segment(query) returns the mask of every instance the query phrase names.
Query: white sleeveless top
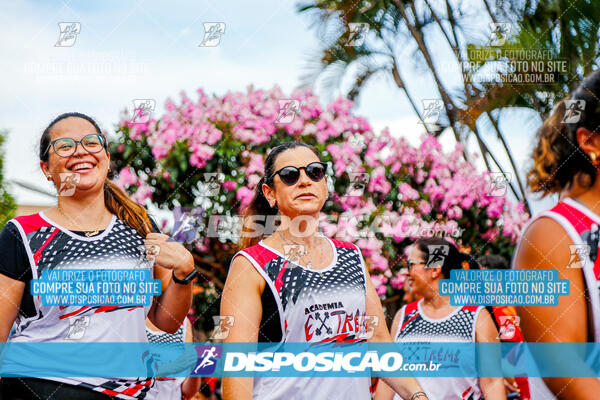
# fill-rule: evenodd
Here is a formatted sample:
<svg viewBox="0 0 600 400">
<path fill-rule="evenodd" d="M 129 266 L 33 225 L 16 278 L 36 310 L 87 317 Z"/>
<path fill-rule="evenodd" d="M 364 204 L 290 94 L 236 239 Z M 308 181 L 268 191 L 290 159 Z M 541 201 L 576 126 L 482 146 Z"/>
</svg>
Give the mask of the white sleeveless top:
<svg viewBox="0 0 600 400">
<path fill-rule="evenodd" d="M 263 312 L 261 328 L 265 325 L 266 321 L 279 320 L 280 333 L 272 341 L 287 342 L 309 342 L 313 343 L 340 342 L 350 343 L 366 341 L 367 333 L 365 304 L 366 300 L 366 278 L 364 261 L 360 251 L 353 243 L 326 238 L 332 247 L 334 256 L 330 265 L 320 270 L 311 270 L 292 262 L 279 252 L 262 242 L 236 253 L 247 258 L 266 281 L 265 292 L 270 291 L 277 305 L 267 312 L 263 299 Z M 366 400 L 370 399 L 370 377 L 332 378 L 314 377 L 254 377 L 253 399 L 261 400 L 290 399 L 331 399 Z"/>
<path fill-rule="evenodd" d="M 523 232 L 536 220 L 543 217 L 550 218 L 559 224 L 567 233 L 574 245 L 579 246 L 590 245 L 591 227 L 600 225 L 600 216 L 594 213 L 584 205 L 570 198 L 566 198 L 551 209 L 540 213 L 533 217 L 524 228 Z M 598 255 L 593 262 L 589 253 L 584 257 L 579 257 L 582 264 L 582 271 L 587 291 L 589 295 L 587 300 L 592 324 L 593 337 L 588 339 L 600 343 L 600 256 L 597 241 L 590 250 Z M 531 400 L 552 400 L 557 399 L 547 387 L 542 378 L 530 377 Z M 517 254 L 521 242 L 520 240 L 514 254 Z"/>
<path fill-rule="evenodd" d="M 429 318 L 422 312 L 421 307 L 422 299 L 408 304 L 402 308 L 400 322 L 394 337 L 395 342 L 419 343 L 444 342 L 467 343 L 476 341 L 475 335 L 476 321 L 483 307 L 479 306 L 466 306 L 458 307 L 446 317 L 438 319 Z M 477 377 L 415 377 L 430 400 L 480 400 L 482 396 Z M 464 361 L 459 365 L 455 365 L 456 368 L 465 368 L 465 354 L 460 354 Z M 444 367 L 452 367 L 453 360 L 444 361 Z M 395 395 L 394 400 L 402 400 L 399 396 Z M 474 360 L 475 353 L 474 348 L 472 356 Z"/>
<path fill-rule="evenodd" d="M 182 395 L 181 386 L 186 377 L 170 377 L 168 378 L 156 378 L 156 383 L 152 391 L 156 393 L 157 399 L 174 400 L 181 400 Z M 157 344 L 165 344 L 168 346 L 172 346 L 172 344 L 182 344 L 186 342 L 187 327 L 187 323 L 185 319 L 184 322 L 175 333 L 169 333 L 162 331 L 156 331 L 146 326 L 146 332 L 149 342 Z"/>
<path fill-rule="evenodd" d="M 9 221 L 15 225 L 19 231 L 28 256 L 33 279 L 41 278 L 43 269 L 149 269 L 152 277 L 153 263 L 144 261 L 143 249 L 144 239 L 132 228 L 124 224 L 114 214 L 107 229 L 98 235 L 90 237 L 80 236 L 51 221 L 44 213 L 18 217 Z M 17 316 L 16 331 L 10 338 L 11 342 L 147 342 L 144 322 L 151 306 L 45 306 L 41 304 L 40 296 L 33 296 L 37 315 L 30 317 Z M 122 399 L 154 399 L 150 390 L 154 383 L 154 378 L 43 377 L 47 379 L 84 387 L 102 393 L 109 394 Z M 115 363 L 124 355 L 114 354 Z"/>
</svg>

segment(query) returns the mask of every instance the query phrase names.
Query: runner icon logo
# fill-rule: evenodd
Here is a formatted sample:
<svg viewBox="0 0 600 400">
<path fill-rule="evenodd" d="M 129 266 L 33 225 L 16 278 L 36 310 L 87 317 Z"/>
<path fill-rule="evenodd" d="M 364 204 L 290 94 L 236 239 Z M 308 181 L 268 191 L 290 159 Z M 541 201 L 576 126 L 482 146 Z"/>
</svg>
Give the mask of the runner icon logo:
<svg viewBox="0 0 600 400">
<path fill-rule="evenodd" d="M 194 368 L 192 375 L 209 375 L 213 373 L 216 368 L 217 360 L 221 358 L 222 352 L 222 346 L 217 346 L 204 345 L 200 346 L 195 346 L 198 355 L 198 359 Z"/>
</svg>

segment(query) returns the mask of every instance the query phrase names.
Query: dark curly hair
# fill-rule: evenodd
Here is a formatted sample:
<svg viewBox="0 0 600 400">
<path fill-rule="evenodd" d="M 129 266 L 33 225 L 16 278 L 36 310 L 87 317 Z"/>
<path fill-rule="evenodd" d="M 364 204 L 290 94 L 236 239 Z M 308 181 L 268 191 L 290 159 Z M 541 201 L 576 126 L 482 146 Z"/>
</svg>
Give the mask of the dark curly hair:
<svg viewBox="0 0 600 400">
<path fill-rule="evenodd" d="M 554 193 L 558 193 L 571 186 L 576 181 L 583 188 L 590 188 L 596 180 L 596 168 L 587 154 L 579 146 L 576 135 L 579 128 L 584 128 L 595 134 L 600 131 L 600 70 L 594 72 L 584 79 L 578 88 L 566 99 L 561 100 L 554 108 L 552 113 L 543 123 L 537 134 L 537 143 L 533 152 L 533 166 L 527 174 L 528 185 L 533 192 L 540 192 L 544 196 Z M 576 110 L 580 113 L 578 121 L 570 123 L 566 122 L 565 117 L 569 100 L 584 100 L 583 106 Z"/>
</svg>

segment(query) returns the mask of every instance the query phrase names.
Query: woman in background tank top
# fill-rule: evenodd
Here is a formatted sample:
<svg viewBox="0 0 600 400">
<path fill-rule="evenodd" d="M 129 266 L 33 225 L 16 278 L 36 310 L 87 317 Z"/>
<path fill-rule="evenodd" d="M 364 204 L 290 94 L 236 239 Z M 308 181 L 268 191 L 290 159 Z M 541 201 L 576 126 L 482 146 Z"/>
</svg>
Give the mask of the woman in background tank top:
<svg viewBox="0 0 600 400">
<path fill-rule="evenodd" d="M 165 377 L 163 378 L 156 378 L 156 383 L 153 389 L 157 394 L 157 399 L 172 400 L 192 400 L 198 392 L 201 385 L 201 377 Z M 159 330 L 148 320 L 146 320 L 146 333 L 149 343 L 153 343 L 159 345 L 164 344 L 168 346 L 177 345 L 181 345 L 183 353 L 183 343 L 193 343 L 193 338 L 192 325 L 187 317 L 177 331 L 173 333 L 169 333 Z M 159 375 L 164 375 L 161 370 Z"/>
<path fill-rule="evenodd" d="M 233 258 L 221 300 L 221 315 L 234 316 L 234 322 L 226 342 L 359 342 L 367 340 L 365 325 L 365 315 L 374 315 L 384 322 L 381 303 L 374 289 L 360 251 L 354 244 L 327 238 L 318 233 L 318 220 L 320 212 L 328 196 L 326 180 L 326 165 L 320 161 L 318 151 L 313 147 L 300 142 L 287 142 L 271 150 L 266 158 L 264 175 L 256 187 L 255 197 L 246 211 L 239 251 Z M 223 378 L 224 400 L 321 399 L 369 400 L 370 396 L 370 377 L 342 378 L 284 378 L 263 377 L 259 378 Z M 408 400 L 427 400 L 415 378 L 383 378 Z M 382 322 L 376 328 L 370 341 L 391 342 L 391 336 Z M 281 224 L 273 234 L 256 236 L 256 230 L 264 227 L 266 215 L 267 234 L 269 234 L 269 223 L 279 213 Z"/>
<path fill-rule="evenodd" d="M 528 182 L 530 189 L 543 195 L 559 194 L 562 200 L 551 209 L 535 216 L 526 227 L 515 252 L 513 267 L 524 269 L 556 269 L 560 279 L 569 279 L 570 293 L 560 297 L 557 306 L 537 307 L 518 307 L 521 327 L 527 342 L 600 342 L 600 260 L 598 253 L 597 227 L 600 222 L 600 180 L 597 175 L 600 164 L 600 72 L 596 71 L 587 77 L 568 99 L 560 101 L 538 132 L 537 143 L 533 153 L 534 164 L 528 175 Z M 530 378 L 532 400 L 560 399 L 581 400 L 594 398 L 600 396 L 600 380 L 596 378 Z M 538 362 L 545 363 L 559 362 L 555 355 Z M 580 365 L 569 365 L 574 370 L 582 370 L 584 363 L 582 359 Z"/>
<path fill-rule="evenodd" d="M 461 254 L 454 245 L 442 238 L 424 238 L 418 240 L 411 247 L 408 262 L 412 289 L 421 299 L 405 305 L 395 316 L 391 329 L 395 342 L 424 343 L 436 342 L 453 343 L 498 342 L 498 332 L 489 312 L 483 306 L 451 306 L 449 296 L 439 296 L 439 279 L 449 279 L 451 269 L 462 269 L 462 262 L 467 260 L 468 255 Z M 506 396 L 502 377 L 416 377 L 426 394 L 432 399 L 441 400 L 477 400 L 485 398 L 487 400 L 505 400 Z M 386 385 L 380 384 L 375 400 L 399 400 Z M 463 370 L 472 367 L 462 358 L 463 364 L 457 363 L 454 367 Z M 439 259 L 435 259 L 436 249 L 441 249 Z M 449 360 L 443 363 L 446 369 L 452 366 Z M 474 362 L 475 351 L 472 355 Z"/>
</svg>

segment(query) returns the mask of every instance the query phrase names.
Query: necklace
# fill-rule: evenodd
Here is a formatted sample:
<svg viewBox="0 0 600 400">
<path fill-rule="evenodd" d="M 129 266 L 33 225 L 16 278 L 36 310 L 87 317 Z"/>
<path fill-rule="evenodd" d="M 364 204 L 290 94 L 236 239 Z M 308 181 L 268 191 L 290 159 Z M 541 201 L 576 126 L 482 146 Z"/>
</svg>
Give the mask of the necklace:
<svg viewBox="0 0 600 400">
<path fill-rule="evenodd" d="M 78 231 L 83 232 L 86 237 L 91 237 L 96 235 L 100 232 L 99 231 L 98 229 L 94 230 L 80 230 Z M 66 219 L 71 220 L 72 222 L 76 221 L 74 219 L 67 216 L 62 210 L 59 203 L 58 205 L 57 203 L 57 209 L 62 216 Z"/>
<path fill-rule="evenodd" d="M 306 249 L 304 244 L 298 243 L 290 239 L 286 239 L 279 229 L 277 229 L 278 234 L 282 240 L 287 244 L 284 247 L 284 256 L 289 259 L 293 262 L 300 265 L 300 260 L 304 263 L 309 270 L 312 266 L 312 261 L 306 262 L 303 257 L 307 255 L 311 252 L 307 249 Z M 320 246 L 317 246 L 319 254 L 317 260 L 322 256 L 322 251 Z M 319 232 L 316 236 L 319 237 L 323 237 Z M 322 275 L 322 271 L 318 273 Z"/>
</svg>

